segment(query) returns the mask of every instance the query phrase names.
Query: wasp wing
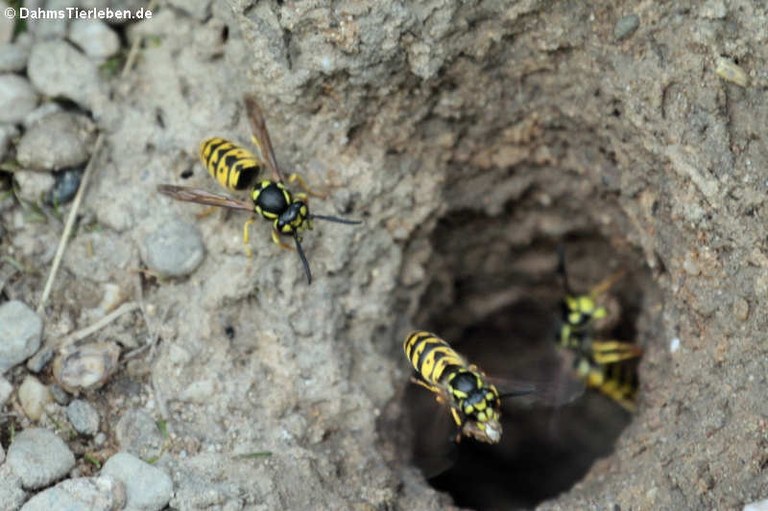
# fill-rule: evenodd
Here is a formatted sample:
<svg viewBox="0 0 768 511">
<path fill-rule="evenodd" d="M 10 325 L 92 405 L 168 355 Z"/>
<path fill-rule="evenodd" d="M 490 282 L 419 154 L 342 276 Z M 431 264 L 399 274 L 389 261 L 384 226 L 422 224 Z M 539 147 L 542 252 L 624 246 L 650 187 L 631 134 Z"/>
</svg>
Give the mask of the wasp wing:
<svg viewBox="0 0 768 511">
<path fill-rule="evenodd" d="M 177 200 L 213 206 L 246 211 L 251 212 L 255 211 L 252 203 L 233 198 L 226 195 L 218 194 L 201 189 L 164 184 L 157 187 L 158 192 Z"/>
<path fill-rule="evenodd" d="M 259 151 L 261 160 L 265 162 L 271 173 L 273 180 L 283 182 L 284 178 L 280 170 L 275 157 L 271 141 L 262 110 L 253 96 L 245 96 L 244 101 L 253 136 L 253 140 Z"/>
</svg>

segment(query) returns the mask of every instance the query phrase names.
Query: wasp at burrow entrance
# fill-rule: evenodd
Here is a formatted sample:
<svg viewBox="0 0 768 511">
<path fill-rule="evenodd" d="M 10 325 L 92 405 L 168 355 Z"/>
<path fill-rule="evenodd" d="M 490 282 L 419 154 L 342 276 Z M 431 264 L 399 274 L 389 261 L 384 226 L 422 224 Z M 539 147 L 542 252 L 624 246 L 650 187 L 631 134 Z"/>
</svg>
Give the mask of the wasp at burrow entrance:
<svg viewBox="0 0 768 511">
<path fill-rule="evenodd" d="M 292 237 L 309 284 L 312 282 L 312 274 L 301 244 L 302 232 L 313 228 L 313 219 L 350 225 L 356 225 L 362 222 L 337 217 L 310 213 L 308 203 L 311 192 L 302 179 L 296 174 L 290 174 L 288 183 L 297 183 L 305 191 L 293 193 L 284 186 L 285 180 L 276 160 L 263 114 L 255 98 L 246 95 L 244 102 L 252 133 L 252 140 L 257 149 L 257 155 L 237 144 L 218 137 L 206 139 L 200 144 L 200 156 L 209 173 L 224 188 L 234 191 L 250 189 L 250 202 L 200 189 L 164 184 L 158 186 L 158 191 L 177 200 L 256 213 L 263 218 L 273 223 L 272 240 L 280 247 L 290 249 L 279 237 L 286 236 Z M 253 221 L 251 217 L 244 225 L 243 240 L 247 247 L 249 240 L 249 229 Z M 256 182 L 258 175 L 265 166 L 270 171 L 271 178 Z"/>
<path fill-rule="evenodd" d="M 438 403 L 448 406 L 458 430 L 456 438 L 457 443 L 463 435 L 485 443 L 496 444 L 501 440 L 502 430 L 501 421 L 501 398 L 526 395 L 535 392 L 531 386 L 519 386 L 511 391 L 500 394 L 496 387 L 476 365 L 470 364 L 443 339 L 430 332 L 422 331 L 414 331 L 406 337 L 403 347 L 405 354 L 418 374 L 412 381 L 436 394 Z"/>
<path fill-rule="evenodd" d="M 573 357 L 573 371 L 586 387 L 596 389 L 630 412 L 634 412 L 636 408 L 635 401 L 638 385 L 637 366 L 643 350 L 634 343 L 615 340 L 603 340 L 598 338 L 601 327 L 599 323 L 609 315 L 605 306 L 599 303 L 600 298 L 623 276 L 623 272 L 614 273 L 597 284 L 587 294 L 575 294 L 569 284 L 566 270 L 564 249 L 561 245 L 558 249 L 558 273 L 562 279 L 565 295 L 562 304 L 562 315 L 557 344 L 560 349 Z"/>
</svg>

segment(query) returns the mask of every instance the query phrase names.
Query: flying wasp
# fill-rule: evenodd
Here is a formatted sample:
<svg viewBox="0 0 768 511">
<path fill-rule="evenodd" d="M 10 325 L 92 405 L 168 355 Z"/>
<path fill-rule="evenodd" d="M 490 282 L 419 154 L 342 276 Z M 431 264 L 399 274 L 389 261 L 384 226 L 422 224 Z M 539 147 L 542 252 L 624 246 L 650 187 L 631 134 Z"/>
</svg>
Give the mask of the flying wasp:
<svg viewBox="0 0 768 511">
<path fill-rule="evenodd" d="M 573 355 L 573 368 L 576 375 L 586 387 L 596 389 L 607 396 L 628 411 L 635 412 L 635 396 L 638 384 L 637 377 L 637 364 L 642 354 L 642 349 L 634 343 L 614 340 L 601 340 L 595 337 L 599 334 L 599 322 L 609 316 L 606 307 L 599 304 L 599 298 L 608 291 L 623 274 L 623 272 L 614 273 L 597 284 L 587 294 L 577 294 L 572 291 L 567 278 L 564 249 L 561 245 L 558 249 L 558 272 L 562 279 L 565 295 L 562 304 L 562 315 L 557 344 L 561 350 Z"/>
<path fill-rule="evenodd" d="M 500 441 L 502 433 L 501 420 L 501 398 L 529 394 L 534 391 L 529 388 L 520 388 L 501 395 L 480 369 L 469 363 L 444 340 L 432 333 L 421 331 L 414 331 L 407 336 L 403 345 L 405 354 L 418 374 L 418 378 L 412 378 L 413 382 L 426 388 L 437 395 L 437 401 L 448 406 L 458 429 L 456 442 L 463 436 L 471 437 L 481 442 L 495 444 Z"/>
<path fill-rule="evenodd" d="M 164 184 L 158 186 L 158 191 L 177 200 L 252 212 L 273 223 L 272 242 L 283 248 L 292 248 L 281 241 L 281 236 L 292 237 L 309 284 L 312 280 L 311 270 L 301 244 L 302 232 L 313 228 L 313 219 L 351 225 L 362 223 L 337 217 L 310 213 L 308 203 L 311 192 L 302 179 L 296 174 L 290 174 L 288 183 L 297 182 L 304 192 L 293 193 L 285 186 L 282 172 L 276 160 L 263 114 L 254 97 L 246 96 L 244 101 L 252 133 L 252 140 L 257 149 L 257 155 L 232 142 L 216 137 L 204 140 L 200 146 L 200 158 L 210 174 L 224 188 L 234 191 L 250 189 L 250 201 L 239 200 L 227 195 L 214 193 L 201 189 Z M 254 222 L 252 217 L 245 222 L 243 233 L 244 244 L 248 245 L 250 225 Z M 263 166 L 269 170 L 272 179 L 256 180 Z"/>
</svg>

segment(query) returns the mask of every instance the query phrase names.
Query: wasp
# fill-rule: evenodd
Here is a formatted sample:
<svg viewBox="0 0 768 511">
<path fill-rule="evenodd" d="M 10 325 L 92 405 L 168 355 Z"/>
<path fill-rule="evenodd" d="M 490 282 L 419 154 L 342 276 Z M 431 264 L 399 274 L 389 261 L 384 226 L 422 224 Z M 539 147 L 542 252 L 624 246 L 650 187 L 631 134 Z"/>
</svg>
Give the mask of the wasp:
<svg viewBox="0 0 768 511">
<path fill-rule="evenodd" d="M 522 387 L 511 392 L 500 394 L 497 389 L 477 366 L 470 364 L 443 339 L 432 333 L 424 331 L 414 331 L 407 336 L 403 346 L 405 354 L 418 374 L 418 378 L 412 378 L 413 382 L 424 387 L 437 395 L 437 401 L 448 406 L 458 429 L 456 442 L 463 436 L 471 437 L 481 442 L 495 444 L 499 442 L 502 434 L 501 417 L 501 398 L 530 394 L 532 389 Z"/>
<path fill-rule="evenodd" d="M 587 294 L 577 294 L 572 291 L 567 278 L 564 249 L 558 247 L 558 272 L 562 279 L 565 295 L 562 304 L 562 315 L 557 344 L 560 349 L 573 355 L 573 368 L 576 375 L 586 387 L 596 389 L 607 396 L 628 411 L 635 412 L 635 396 L 638 384 L 637 377 L 637 364 L 642 354 L 642 349 L 634 343 L 615 340 L 603 340 L 596 338 L 599 334 L 599 323 L 609 315 L 605 306 L 599 304 L 600 297 L 606 293 L 622 276 L 623 272 L 614 273 L 597 284 Z"/>
<path fill-rule="evenodd" d="M 255 98 L 246 95 L 244 102 L 252 133 L 252 140 L 257 149 L 255 154 L 239 145 L 218 137 L 206 139 L 200 144 L 200 158 L 211 176 L 225 189 L 235 191 L 250 189 L 250 201 L 236 199 L 227 195 L 215 193 L 201 189 L 164 184 L 158 186 L 158 191 L 177 200 L 256 213 L 272 223 L 272 241 L 282 248 L 292 248 L 281 241 L 281 236 L 292 237 L 309 284 L 313 281 L 311 271 L 301 244 L 302 232 L 313 229 L 313 219 L 350 225 L 360 224 L 361 222 L 337 217 L 310 213 L 308 205 L 310 190 L 297 174 L 290 174 L 288 183 L 298 182 L 304 192 L 293 193 L 285 186 L 282 172 L 276 160 L 263 114 Z M 244 244 L 248 244 L 248 234 L 253 217 L 244 224 L 243 234 Z M 270 173 L 271 179 L 256 180 L 264 166 Z"/>
</svg>

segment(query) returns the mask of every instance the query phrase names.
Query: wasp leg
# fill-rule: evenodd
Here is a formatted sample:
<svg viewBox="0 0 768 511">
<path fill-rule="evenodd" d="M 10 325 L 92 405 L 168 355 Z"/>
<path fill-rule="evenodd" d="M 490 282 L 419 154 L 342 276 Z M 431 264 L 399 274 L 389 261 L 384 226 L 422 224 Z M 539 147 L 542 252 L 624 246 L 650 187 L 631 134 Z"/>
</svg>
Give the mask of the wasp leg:
<svg viewBox="0 0 768 511">
<path fill-rule="evenodd" d="M 219 207 L 213 206 L 207 206 L 202 212 L 198 213 L 195 215 L 197 219 L 201 219 L 205 218 L 209 216 L 215 211 L 220 209 Z"/>
<path fill-rule="evenodd" d="M 608 291 L 614 284 L 624 276 L 626 270 L 620 270 L 610 275 L 598 283 L 590 290 L 589 295 L 591 297 L 594 299 L 602 295 Z"/>
<path fill-rule="evenodd" d="M 642 355 L 642 349 L 636 345 L 632 343 L 617 341 L 594 341 L 592 344 L 592 354 L 595 361 L 599 364 L 609 364 L 637 358 Z"/>
<path fill-rule="evenodd" d="M 254 222 L 254 218 L 250 218 L 244 223 L 243 230 L 243 243 L 245 252 L 248 258 L 252 258 L 253 252 L 250 246 L 249 241 L 249 235 L 250 227 Z"/>
<path fill-rule="evenodd" d="M 283 242 L 278 231 L 274 229 L 272 231 L 272 238 L 273 242 L 281 248 L 287 250 L 294 250 L 294 247 Z"/>
<path fill-rule="evenodd" d="M 315 191 L 311 189 L 303 178 L 297 173 L 291 173 L 288 178 L 288 182 L 292 184 L 296 184 L 305 192 L 303 197 L 310 196 L 325 199 L 328 194 L 326 193 L 320 193 Z"/>
<path fill-rule="evenodd" d="M 421 379 L 420 379 L 416 377 L 411 377 L 410 381 L 427 389 L 432 392 L 437 394 L 439 398 L 440 392 L 438 388 L 438 387 L 429 384 Z"/>
</svg>

